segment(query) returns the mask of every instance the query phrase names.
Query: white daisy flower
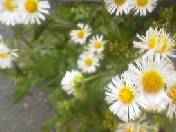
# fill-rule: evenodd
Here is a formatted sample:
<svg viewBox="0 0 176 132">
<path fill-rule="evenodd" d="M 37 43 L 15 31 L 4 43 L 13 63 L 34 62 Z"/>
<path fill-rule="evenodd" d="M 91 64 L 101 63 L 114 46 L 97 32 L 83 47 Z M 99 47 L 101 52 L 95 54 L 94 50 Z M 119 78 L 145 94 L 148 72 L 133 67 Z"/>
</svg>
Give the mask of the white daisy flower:
<svg viewBox="0 0 176 132">
<path fill-rule="evenodd" d="M 142 132 L 140 131 L 145 132 L 145 129 L 140 126 L 140 124 L 130 123 L 120 123 L 118 129 L 114 132 L 135 132 L 133 131 L 138 132 Z"/>
<path fill-rule="evenodd" d="M 46 0 L 41 0 L 43 1 L 37 0 L 21 0 L 20 7 L 22 13 L 21 14 L 23 18 L 23 23 L 26 24 L 41 24 L 42 19 L 43 21 L 47 18 L 45 18 L 45 14 L 49 14 L 50 5 L 48 1 Z"/>
<path fill-rule="evenodd" d="M 137 34 L 137 38 L 141 41 L 137 42 L 139 41 L 134 41 L 133 44 L 134 44 L 134 48 L 137 48 L 141 50 L 142 52 L 148 50 L 152 50 L 152 51 L 157 49 L 157 43 L 159 35 L 159 34 L 158 30 L 151 27 L 152 28 L 150 28 L 146 31 L 146 35 L 145 36 Z"/>
<path fill-rule="evenodd" d="M 83 78 L 82 72 L 81 74 L 79 71 L 71 70 L 73 71 L 67 71 L 64 77 L 61 82 L 62 88 L 68 95 L 74 95 L 75 93 L 75 88 L 78 82 L 82 80 Z"/>
<path fill-rule="evenodd" d="M 132 0 L 131 6 L 133 10 L 134 8 L 135 12 L 135 15 L 139 14 L 141 16 L 146 16 L 147 12 L 151 13 L 153 11 L 157 4 L 157 0 Z"/>
<path fill-rule="evenodd" d="M 80 28 L 76 30 L 72 30 L 70 33 L 70 36 L 72 41 L 77 44 L 84 44 L 85 43 L 87 38 L 91 33 L 91 27 L 90 29 L 89 25 L 80 23 L 76 25 L 78 26 L 76 27 Z"/>
<path fill-rule="evenodd" d="M 130 0 L 104 0 L 105 4 L 105 6 L 108 11 L 111 15 L 114 14 L 117 16 L 120 15 L 124 14 L 128 14 L 131 8 L 130 5 Z"/>
<path fill-rule="evenodd" d="M 78 60 L 77 62 L 79 69 L 81 69 L 82 72 L 87 73 L 93 73 L 95 72 L 97 67 L 99 67 L 99 60 L 92 52 L 86 51 L 84 52 L 80 55 Z"/>
<path fill-rule="evenodd" d="M 176 43 L 174 39 L 174 38 L 171 37 L 170 34 L 165 31 L 163 27 L 161 30 L 160 28 L 160 34 L 158 40 L 158 46 L 157 51 L 162 54 L 166 56 L 172 57 L 176 57 L 176 50 L 174 50 L 175 43 Z"/>
<path fill-rule="evenodd" d="M 103 54 L 102 53 L 105 48 L 105 45 L 106 41 L 104 40 L 102 35 L 98 35 L 94 36 L 91 38 L 87 47 L 88 50 L 92 52 L 97 56 L 102 59 L 103 58 Z"/>
<path fill-rule="evenodd" d="M 8 26 L 13 26 L 19 23 L 19 18 L 20 20 L 19 13 L 19 8 L 18 4 L 19 6 L 19 1 L 17 0 L 1 0 L 0 3 L 0 13 L 1 11 L 0 15 L 0 19 L 1 23 L 2 23 Z"/>
<path fill-rule="evenodd" d="M 112 104 L 111 105 L 109 109 L 123 121 L 128 122 L 132 120 L 134 120 L 139 117 L 141 113 L 141 108 L 139 107 L 145 107 L 146 104 L 144 103 L 146 102 L 144 99 L 137 90 L 136 87 L 124 72 L 121 77 L 117 76 L 112 79 L 112 83 L 110 83 L 106 89 L 105 96 L 106 94 L 106 98 L 105 99 L 108 104 Z"/>
<path fill-rule="evenodd" d="M 133 43 L 135 48 L 137 48 L 141 50 L 141 52 L 147 51 L 147 55 L 149 55 L 155 53 L 159 53 L 165 56 L 174 57 L 176 57 L 176 53 L 174 52 L 176 52 L 173 47 L 175 46 L 175 40 L 169 35 L 171 34 L 166 33 L 166 32 L 163 28 L 159 30 L 155 28 L 156 29 L 152 28 L 148 28 L 150 29 L 146 31 L 146 36 L 141 35 L 141 36 L 137 34 L 137 38 L 141 41 L 137 42 L 139 41 L 134 41 Z"/>
<path fill-rule="evenodd" d="M 169 118 L 173 118 L 176 117 L 176 83 L 175 83 L 171 85 L 168 90 L 167 93 L 168 101 L 167 99 L 168 104 L 167 115 Z"/>
<path fill-rule="evenodd" d="M 158 132 L 158 125 L 156 124 L 150 124 L 148 121 L 147 123 L 145 118 L 143 119 L 141 121 L 141 118 L 138 122 L 124 123 L 119 123 L 118 129 L 114 132 Z"/>
<path fill-rule="evenodd" d="M 147 56 L 143 56 L 143 57 L 136 60 L 135 63 L 136 64 L 130 64 L 128 70 L 129 77 L 130 77 L 132 81 L 134 81 L 137 85 L 141 92 L 148 102 L 148 110 L 160 111 L 164 109 L 165 109 L 167 104 L 165 100 L 166 98 L 165 90 L 166 86 L 175 82 L 175 70 L 174 66 L 171 61 L 167 58 L 158 54 L 154 54 L 156 55 Z"/>
<path fill-rule="evenodd" d="M 14 52 L 18 51 L 16 49 L 12 50 L 7 47 L 4 43 L 1 36 L 0 37 L 0 67 L 1 69 L 10 68 L 12 67 L 12 62 L 18 55 Z"/>
</svg>

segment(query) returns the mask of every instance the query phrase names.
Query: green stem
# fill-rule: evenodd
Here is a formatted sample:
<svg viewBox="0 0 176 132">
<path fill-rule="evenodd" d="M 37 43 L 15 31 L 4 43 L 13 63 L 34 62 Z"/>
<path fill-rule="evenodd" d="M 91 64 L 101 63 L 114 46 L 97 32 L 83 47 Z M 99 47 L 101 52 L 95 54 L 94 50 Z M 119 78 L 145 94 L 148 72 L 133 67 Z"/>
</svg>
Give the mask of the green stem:
<svg viewBox="0 0 176 132">
<path fill-rule="evenodd" d="M 84 79 L 84 82 L 92 81 L 92 80 L 102 76 L 107 75 L 107 73 L 111 72 L 110 71 L 107 71 L 100 73 L 90 77 Z M 113 69 L 112 68 L 112 70 L 113 70 Z"/>
<path fill-rule="evenodd" d="M 25 41 L 25 43 L 29 48 L 33 48 L 29 41 L 22 35 L 21 34 L 20 38 L 24 43 Z M 13 27 L 11 27 L 13 31 L 17 30 Z"/>
<path fill-rule="evenodd" d="M 22 36 L 21 35 L 21 40 L 23 40 L 26 44 L 28 47 L 32 49 L 33 48 L 29 41 L 27 40 Z"/>
</svg>

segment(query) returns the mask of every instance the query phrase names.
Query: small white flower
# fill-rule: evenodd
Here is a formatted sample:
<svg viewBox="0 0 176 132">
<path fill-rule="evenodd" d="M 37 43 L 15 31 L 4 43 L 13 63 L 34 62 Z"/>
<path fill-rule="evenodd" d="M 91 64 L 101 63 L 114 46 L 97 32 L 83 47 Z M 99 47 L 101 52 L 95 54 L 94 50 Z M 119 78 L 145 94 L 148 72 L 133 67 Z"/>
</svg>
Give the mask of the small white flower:
<svg viewBox="0 0 176 132">
<path fill-rule="evenodd" d="M 46 0 L 41 0 L 43 1 L 37 0 L 21 0 L 20 6 L 22 19 L 23 19 L 23 23 L 26 24 L 41 24 L 41 21 L 43 21 L 47 18 L 45 18 L 45 14 L 49 14 L 50 5 L 48 1 Z"/>
<path fill-rule="evenodd" d="M 82 79 L 83 79 L 83 77 L 82 73 L 81 73 L 78 71 L 73 70 L 71 71 L 67 71 L 64 77 L 61 82 L 62 88 L 69 96 L 70 94 L 73 95 L 75 94 L 75 91 L 76 83 Z"/>
<path fill-rule="evenodd" d="M 165 56 L 174 57 L 176 57 L 176 52 L 173 47 L 175 46 L 175 40 L 169 35 L 171 34 L 166 33 L 166 32 L 163 28 L 159 30 L 157 28 L 153 29 L 155 28 L 148 28 L 150 29 L 146 31 L 146 35 L 145 36 L 141 35 L 141 36 L 137 34 L 137 38 L 139 39 L 139 42 L 135 41 L 133 43 L 135 48 L 137 48 L 141 50 L 141 52 L 147 51 L 147 55 L 149 55 L 155 53 L 159 53 Z"/>
<path fill-rule="evenodd" d="M 91 27 L 90 29 L 89 25 L 80 23 L 76 25 L 78 26 L 76 27 L 80 28 L 76 30 L 72 30 L 70 33 L 71 40 L 76 44 L 84 44 L 85 43 L 87 38 L 91 33 Z"/>
<path fill-rule="evenodd" d="M 105 6 L 109 13 L 111 14 L 115 14 L 116 16 L 124 14 L 128 14 L 131 8 L 130 5 L 130 0 L 105 0 Z"/>
<path fill-rule="evenodd" d="M 110 83 L 106 89 L 105 96 L 106 94 L 106 102 L 111 105 L 109 109 L 123 121 L 128 122 L 132 120 L 134 120 L 140 116 L 141 112 L 141 106 L 144 107 L 145 107 L 146 103 L 145 99 L 141 96 L 134 83 L 126 76 L 128 76 L 125 72 L 121 77 L 117 76 L 112 79 L 112 83 Z"/>
<path fill-rule="evenodd" d="M 0 3 L 0 13 L 1 11 L 0 16 L 0 22 L 9 26 L 9 25 L 12 26 L 13 26 L 19 23 L 19 18 L 20 20 L 19 13 L 19 0 L 1 0 Z"/>
<path fill-rule="evenodd" d="M 99 59 L 91 52 L 86 51 L 84 52 L 80 55 L 78 60 L 77 62 L 79 69 L 81 69 L 82 72 L 87 73 L 93 73 L 97 70 L 96 69 L 99 65 Z"/>
<path fill-rule="evenodd" d="M 103 36 L 101 35 L 95 35 L 97 36 L 93 36 L 89 41 L 89 45 L 88 43 L 87 49 L 91 52 L 92 52 L 98 57 L 101 59 L 103 58 L 103 56 L 102 52 L 103 52 L 105 48 L 105 44 L 106 42 L 107 41 L 103 40 Z"/>
<path fill-rule="evenodd" d="M 0 67 L 1 69 L 10 68 L 12 67 L 12 62 L 17 56 L 18 55 L 14 52 L 18 51 L 16 49 L 14 50 L 9 49 L 4 43 L 1 36 L 0 37 Z"/>
<path fill-rule="evenodd" d="M 134 81 L 140 90 L 141 92 L 148 102 L 148 110 L 160 111 L 165 109 L 167 104 L 165 100 L 166 99 L 165 88 L 167 88 L 168 85 L 173 83 L 174 81 L 175 83 L 175 70 L 174 66 L 171 61 L 167 58 L 158 54 L 154 54 L 156 55 L 147 56 L 143 56 L 143 57 L 136 60 L 135 63 L 136 64 L 130 64 L 127 73 L 128 71 L 129 77 L 130 77 L 132 81 Z"/>
<path fill-rule="evenodd" d="M 176 41 L 175 43 L 174 37 L 173 39 L 170 34 L 165 31 L 163 27 L 161 30 L 160 28 L 160 34 L 158 40 L 158 49 L 157 49 L 159 53 L 163 54 L 163 55 L 176 58 L 176 50 L 174 49 L 175 45 Z"/>
<path fill-rule="evenodd" d="M 137 48 L 141 50 L 142 52 L 148 50 L 152 50 L 152 51 L 157 49 L 157 43 L 159 35 L 159 33 L 157 29 L 155 27 L 155 29 L 151 27 L 152 28 L 150 28 L 146 31 L 146 35 L 145 36 L 137 34 L 137 38 L 139 39 L 139 43 L 138 41 L 134 41 L 133 44 L 134 44 L 134 48 Z"/>
<path fill-rule="evenodd" d="M 147 12 L 151 13 L 153 11 L 157 4 L 157 0 L 132 0 L 132 2 L 131 6 L 135 11 L 135 15 L 139 14 L 141 16 L 146 16 Z"/>
</svg>

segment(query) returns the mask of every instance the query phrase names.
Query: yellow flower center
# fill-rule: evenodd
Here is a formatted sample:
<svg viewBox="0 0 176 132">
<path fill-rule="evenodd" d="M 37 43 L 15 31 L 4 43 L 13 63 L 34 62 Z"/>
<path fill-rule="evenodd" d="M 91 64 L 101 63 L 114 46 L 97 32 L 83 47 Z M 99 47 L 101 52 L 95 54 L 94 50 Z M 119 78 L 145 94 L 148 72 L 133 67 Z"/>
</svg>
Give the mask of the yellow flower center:
<svg viewBox="0 0 176 132">
<path fill-rule="evenodd" d="M 172 98 L 173 103 L 175 103 L 176 105 L 176 84 L 174 84 L 167 93 L 168 96 L 171 100 Z"/>
<path fill-rule="evenodd" d="M 137 0 L 137 5 L 143 7 L 144 7 L 148 4 L 150 0 Z"/>
<path fill-rule="evenodd" d="M 169 48 L 169 45 L 167 41 L 163 44 L 163 45 L 159 51 L 162 53 L 164 52 L 168 52 Z"/>
<path fill-rule="evenodd" d="M 97 41 L 95 44 L 95 48 L 98 49 L 102 48 L 103 47 L 103 43 L 101 41 Z"/>
<path fill-rule="evenodd" d="M 119 94 L 119 99 L 122 103 L 127 104 L 129 104 L 134 100 L 135 96 L 134 89 L 133 91 L 132 87 L 124 87 L 120 89 Z"/>
<path fill-rule="evenodd" d="M 16 10 L 16 7 L 15 0 L 6 0 L 4 3 L 4 7 L 7 11 L 12 12 Z"/>
<path fill-rule="evenodd" d="M 92 66 L 93 62 L 93 58 L 87 58 L 85 61 L 85 65 L 88 66 Z"/>
<path fill-rule="evenodd" d="M 84 30 L 80 30 L 78 33 L 78 37 L 81 39 L 83 39 L 85 37 L 86 33 L 86 31 Z"/>
<path fill-rule="evenodd" d="M 38 11 L 39 7 L 39 5 L 37 4 L 39 4 L 38 0 L 26 0 L 25 7 L 26 11 L 30 13 L 33 13 Z"/>
<path fill-rule="evenodd" d="M 155 47 L 156 49 L 157 43 L 157 38 L 155 37 L 151 37 L 150 41 L 149 39 L 149 44 L 150 48 L 154 49 Z"/>
<path fill-rule="evenodd" d="M 7 53 L 0 53 L 0 59 L 8 58 L 7 57 L 11 54 Z"/>
<path fill-rule="evenodd" d="M 162 52 L 168 52 L 169 48 L 169 42 L 165 39 L 164 39 L 161 37 L 157 38 L 153 36 L 153 38 L 152 36 L 150 40 L 149 41 L 149 46 L 151 49 L 158 48 L 158 52 L 164 53 Z"/>
<path fill-rule="evenodd" d="M 154 70 L 151 70 L 143 74 L 141 82 L 143 87 L 143 90 L 148 93 L 153 94 L 157 93 L 158 92 L 164 88 L 165 82 L 163 77 L 159 72 Z"/>
<path fill-rule="evenodd" d="M 132 128 L 128 128 L 124 131 L 127 132 L 134 132 L 134 129 Z"/>
<path fill-rule="evenodd" d="M 115 0 L 115 3 L 119 6 L 123 5 L 126 1 L 127 0 Z"/>
<path fill-rule="evenodd" d="M 164 38 L 164 36 L 160 36 L 158 40 L 158 44 L 160 44 L 157 46 L 160 46 L 159 51 L 159 52 L 164 53 L 162 52 L 167 52 L 169 49 L 169 42 L 167 38 Z M 162 44 L 162 45 L 161 46 L 161 44 Z"/>
</svg>

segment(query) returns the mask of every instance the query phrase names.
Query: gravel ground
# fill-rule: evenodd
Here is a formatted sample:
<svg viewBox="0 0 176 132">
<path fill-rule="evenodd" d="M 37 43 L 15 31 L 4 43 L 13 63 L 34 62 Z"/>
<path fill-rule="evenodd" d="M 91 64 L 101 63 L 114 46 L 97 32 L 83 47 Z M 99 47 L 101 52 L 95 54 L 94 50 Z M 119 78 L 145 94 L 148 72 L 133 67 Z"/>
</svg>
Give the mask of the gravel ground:
<svg viewBox="0 0 176 132">
<path fill-rule="evenodd" d="M 13 100 L 14 84 L 9 78 L 2 76 L 0 76 L 0 118 L 0 132 L 41 132 L 41 127 L 42 125 L 48 118 L 53 116 L 54 112 L 51 105 L 49 103 L 47 99 L 47 95 L 43 90 L 39 88 L 35 88 L 32 92 L 32 95 L 27 97 L 21 102 L 17 104 L 13 104 L 12 101 Z"/>
<path fill-rule="evenodd" d="M 13 81 L 9 78 L 0 75 L 0 126 L 0 132 L 41 132 L 41 129 L 42 125 L 46 120 L 54 115 L 54 110 L 53 110 L 51 105 L 48 101 L 47 96 L 47 94 L 43 89 L 39 88 L 34 88 L 32 91 L 31 96 L 26 97 L 26 98 L 19 103 L 18 104 L 14 104 L 12 103 L 13 99 L 13 95 L 15 87 Z M 8 39 L 9 40 L 14 38 L 13 30 L 9 27 L 0 24 L 0 35 L 2 35 L 4 39 Z M 59 0 L 53 0 L 51 3 L 51 9 L 53 9 L 57 7 L 57 2 L 58 4 Z"/>
<path fill-rule="evenodd" d="M 31 94 L 31 96 L 26 97 L 24 100 L 17 104 L 12 104 L 13 98 L 14 89 L 15 87 L 13 81 L 8 78 L 4 76 L 0 75 L 0 126 L 0 132 L 41 132 L 41 127 L 44 122 L 50 117 L 54 116 L 54 111 L 51 106 L 47 99 L 47 93 L 45 93 L 45 91 L 40 88 L 34 88 Z M 0 25 L 0 34 L 4 37 L 2 38 L 7 39 L 9 40 L 14 38 L 12 29 L 3 25 Z"/>
</svg>

